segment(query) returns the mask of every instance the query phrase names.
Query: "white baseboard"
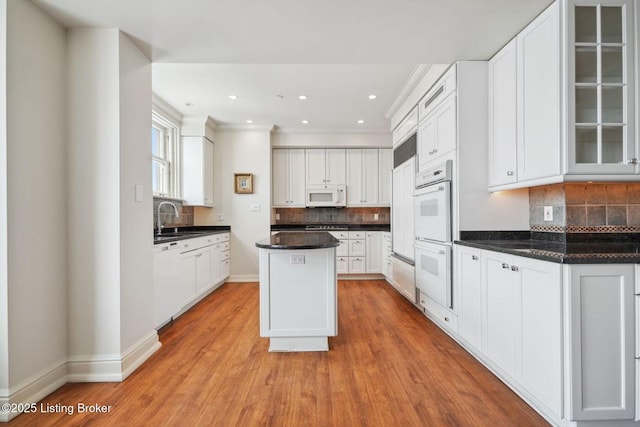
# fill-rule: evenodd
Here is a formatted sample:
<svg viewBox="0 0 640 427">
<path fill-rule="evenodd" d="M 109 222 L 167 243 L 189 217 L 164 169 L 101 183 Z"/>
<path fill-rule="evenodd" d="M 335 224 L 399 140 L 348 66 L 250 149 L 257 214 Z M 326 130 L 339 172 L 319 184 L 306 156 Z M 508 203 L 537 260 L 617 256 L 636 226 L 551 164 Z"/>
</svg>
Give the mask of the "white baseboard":
<svg viewBox="0 0 640 427">
<path fill-rule="evenodd" d="M 259 275 L 255 274 L 253 275 L 233 275 L 229 276 L 226 280 L 226 282 L 231 283 L 255 282 L 259 282 Z"/>
<path fill-rule="evenodd" d="M 0 405 L 5 403 L 14 404 L 34 404 L 66 383 L 68 378 L 66 361 L 60 361 L 44 369 L 16 386 L 9 389 L 0 389 Z M 4 412 L 0 411 L 0 422 L 7 422 L 13 418 L 20 414 L 20 412 Z"/>
<path fill-rule="evenodd" d="M 386 279 L 384 278 L 386 277 L 381 274 L 377 273 L 357 274 L 344 274 L 340 273 L 342 274 L 338 274 L 338 280 L 379 280 Z"/>
<path fill-rule="evenodd" d="M 78 356 L 70 357 L 68 361 L 68 382 L 121 382 L 143 363 L 144 361 L 160 348 L 157 332 L 154 330 L 140 340 L 124 353 L 124 356 L 115 355 L 95 356 Z"/>
</svg>

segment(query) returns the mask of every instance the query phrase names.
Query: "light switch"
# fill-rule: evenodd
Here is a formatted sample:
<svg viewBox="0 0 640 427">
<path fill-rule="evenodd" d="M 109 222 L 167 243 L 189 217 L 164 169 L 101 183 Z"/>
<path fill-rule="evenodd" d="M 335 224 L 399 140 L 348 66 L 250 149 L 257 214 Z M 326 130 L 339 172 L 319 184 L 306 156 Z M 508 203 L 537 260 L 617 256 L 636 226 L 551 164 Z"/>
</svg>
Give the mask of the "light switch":
<svg viewBox="0 0 640 427">
<path fill-rule="evenodd" d="M 144 195 L 143 186 L 141 185 L 135 185 L 135 201 L 138 202 L 143 202 L 144 200 Z"/>
<path fill-rule="evenodd" d="M 544 206 L 544 221 L 553 221 L 553 206 Z"/>
<path fill-rule="evenodd" d="M 218 213 L 217 216 L 217 220 L 220 221 L 224 221 L 225 219 L 225 214 L 223 213 Z"/>
<path fill-rule="evenodd" d="M 250 204 L 249 207 L 250 211 L 253 212 L 260 212 L 261 208 L 261 204 L 260 203 L 256 203 L 254 204 Z"/>
</svg>

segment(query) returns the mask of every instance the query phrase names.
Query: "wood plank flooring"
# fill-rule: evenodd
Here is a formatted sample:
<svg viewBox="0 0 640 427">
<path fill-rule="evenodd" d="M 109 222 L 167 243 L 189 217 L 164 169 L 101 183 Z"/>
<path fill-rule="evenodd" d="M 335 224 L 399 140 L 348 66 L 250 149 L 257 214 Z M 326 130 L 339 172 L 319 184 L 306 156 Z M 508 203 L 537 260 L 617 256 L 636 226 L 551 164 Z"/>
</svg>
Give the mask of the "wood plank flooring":
<svg viewBox="0 0 640 427">
<path fill-rule="evenodd" d="M 113 425 L 144 426 L 490 426 L 539 426 L 549 424 L 384 281 L 339 281 L 339 335 L 330 339 L 330 351 L 309 353 L 268 353 L 268 339 L 259 337 L 258 283 L 226 284 L 160 332 L 162 348 L 123 383 L 85 383 L 67 384 L 43 400 L 42 405 L 67 405 L 76 408 L 78 403 L 111 405 L 110 413 L 46 413 L 22 414 L 6 425 L 10 426 Z"/>
</svg>

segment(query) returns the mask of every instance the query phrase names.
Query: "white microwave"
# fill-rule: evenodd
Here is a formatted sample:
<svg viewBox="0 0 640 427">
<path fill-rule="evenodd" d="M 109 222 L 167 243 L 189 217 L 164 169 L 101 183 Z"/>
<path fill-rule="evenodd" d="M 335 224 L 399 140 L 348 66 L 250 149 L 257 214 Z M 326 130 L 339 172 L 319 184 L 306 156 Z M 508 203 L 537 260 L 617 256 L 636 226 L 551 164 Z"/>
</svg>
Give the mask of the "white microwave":
<svg viewBox="0 0 640 427">
<path fill-rule="evenodd" d="M 309 185 L 306 189 L 306 198 L 305 205 L 308 207 L 342 207 L 346 206 L 346 185 Z"/>
</svg>

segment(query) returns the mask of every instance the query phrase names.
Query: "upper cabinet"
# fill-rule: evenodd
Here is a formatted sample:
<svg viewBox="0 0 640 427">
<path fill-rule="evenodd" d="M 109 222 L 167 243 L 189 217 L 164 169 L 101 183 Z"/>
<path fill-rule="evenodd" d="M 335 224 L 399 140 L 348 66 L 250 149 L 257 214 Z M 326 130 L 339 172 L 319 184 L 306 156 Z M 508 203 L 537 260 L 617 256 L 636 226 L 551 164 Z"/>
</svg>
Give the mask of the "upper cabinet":
<svg viewBox="0 0 640 427">
<path fill-rule="evenodd" d="M 204 206 L 213 207 L 213 193 L 214 143 L 207 138 L 202 136 L 182 136 L 182 173 L 183 197 L 185 205 Z"/>
<path fill-rule="evenodd" d="M 305 149 L 274 149 L 272 161 L 272 193 L 274 207 L 305 207 Z"/>
<path fill-rule="evenodd" d="M 379 194 L 379 149 L 346 149 L 347 169 L 347 206 L 376 206 L 380 205 Z"/>
<path fill-rule="evenodd" d="M 637 179 L 637 141 L 635 135 L 634 13 L 632 0 L 579 1 L 557 0 L 489 61 L 489 142 L 490 161 L 489 187 L 494 190 L 522 187 L 572 180 L 624 180 Z"/>
<path fill-rule="evenodd" d="M 378 152 L 379 159 L 378 176 L 379 182 L 378 186 L 379 192 L 379 204 L 385 206 L 389 206 L 391 202 L 391 175 L 393 167 L 393 154 L 391 149 L 379 149 Z"/>
<path fill-rule="evenodd" d="M 346 184 L 346 170 L 345 149 L 306 149 L 306 185 L 325 185 L 329 184 L 336 185 L 340 184 L 342 185 Z"/>
<path fill-rule="evenodd" d="M 393 130 L 392 135 L 393 145 L 394 149 L 397 145 L 399 145 L 403 142 L 410 136 L 416 132 L 418 124 L 418 107 L 416 106 L 411 110 Z"/>
</svg>

